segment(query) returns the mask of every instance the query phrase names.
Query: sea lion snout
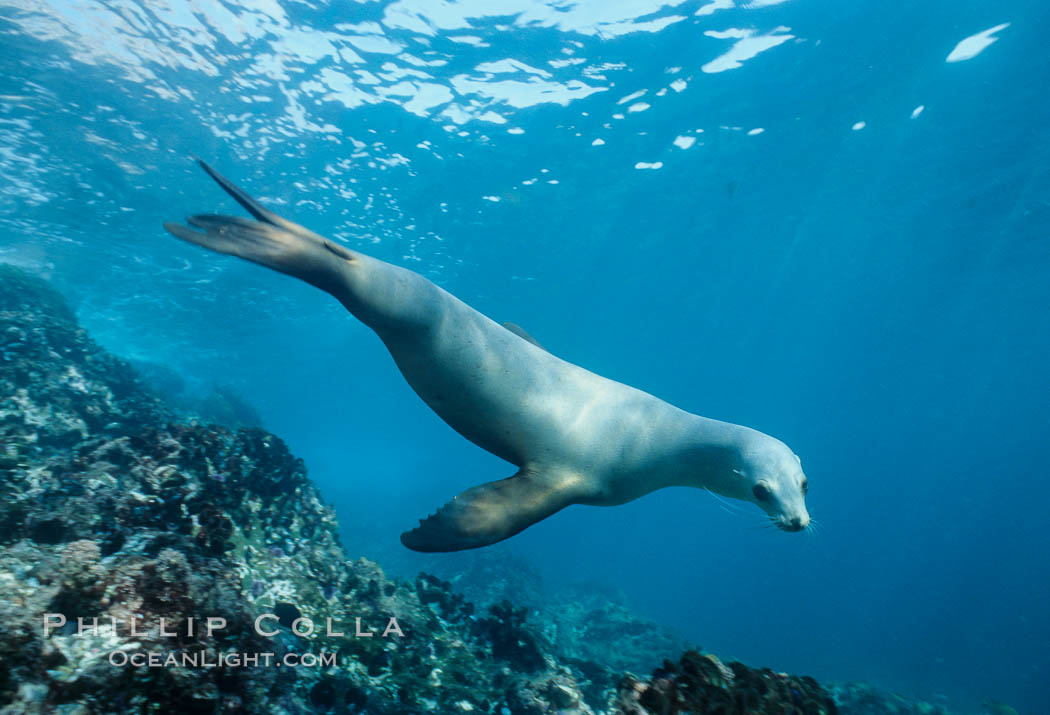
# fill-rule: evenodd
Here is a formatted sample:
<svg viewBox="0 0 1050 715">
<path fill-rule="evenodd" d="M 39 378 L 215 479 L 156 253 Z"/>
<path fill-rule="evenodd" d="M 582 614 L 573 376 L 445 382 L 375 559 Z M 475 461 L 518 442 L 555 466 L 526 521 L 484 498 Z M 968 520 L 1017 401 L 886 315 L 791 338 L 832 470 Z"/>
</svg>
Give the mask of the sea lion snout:
<svg viewBox="0 0 1050 715">
<path fill-rule="evenodd" d="M 796 532 L 804 530 L 809 524 L 809 515 L 801 516 L 796 515 L 791 517 L 784 517 L 777 520 L 778 527 L 787 532 Z"/>
</svg>

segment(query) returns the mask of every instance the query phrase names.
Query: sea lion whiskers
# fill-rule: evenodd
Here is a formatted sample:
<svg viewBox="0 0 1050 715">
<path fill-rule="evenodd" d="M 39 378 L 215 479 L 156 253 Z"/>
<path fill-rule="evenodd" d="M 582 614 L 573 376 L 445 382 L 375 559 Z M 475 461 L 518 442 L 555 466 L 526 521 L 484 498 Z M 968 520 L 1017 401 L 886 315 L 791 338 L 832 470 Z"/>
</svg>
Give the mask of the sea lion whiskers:
<svg viewBox="0 0 1050 715">
<path fill-rule="evenodd" d="M 738 516 L 743 515 L 743 510 L 736 505 L 731 504 L 730 502 L 706 486 L 702 487 L 702 488 L 714 497 L 719 502 L 725 512 Z"/>
</svg>

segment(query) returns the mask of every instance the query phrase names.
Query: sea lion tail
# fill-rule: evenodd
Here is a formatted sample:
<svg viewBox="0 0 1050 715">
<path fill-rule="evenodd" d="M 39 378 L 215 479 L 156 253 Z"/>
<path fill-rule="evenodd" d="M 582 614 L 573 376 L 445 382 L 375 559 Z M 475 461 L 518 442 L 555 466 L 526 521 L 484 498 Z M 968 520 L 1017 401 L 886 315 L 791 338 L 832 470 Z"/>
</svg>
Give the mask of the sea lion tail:
<svg viewBox="0 0 1050 715">
<path fill-rule="evenodd" d="M 579 481 L 571 475 L 557 474 L 539 474 L 522 469 L 514 476 L 468 489 L 425 519 L 421 520 L 419 527 L 401 534 L 401 543 L 410 549 L 423 552 L 449 552 L 483 547 L 511 537 L 572 503 L 573 486 Z"/>
<path fill-rule="evenodd" d="M 301 279 L 329 292 L 335 292 L 341 284 L 342 263 L 353 261 L 356 257 L 353 252 L 267 210 L 257 201 L 204 162 L 199 160 L 200 166 L 228 193 L 257 220 L 210 214 L 194 215 L 186 219 L 188 224 L 202 231 L 196 231 L 176 223 L 166 222 L 163 227 L 178 238 L 223 254 L 236 256 Z"/>
</svg>

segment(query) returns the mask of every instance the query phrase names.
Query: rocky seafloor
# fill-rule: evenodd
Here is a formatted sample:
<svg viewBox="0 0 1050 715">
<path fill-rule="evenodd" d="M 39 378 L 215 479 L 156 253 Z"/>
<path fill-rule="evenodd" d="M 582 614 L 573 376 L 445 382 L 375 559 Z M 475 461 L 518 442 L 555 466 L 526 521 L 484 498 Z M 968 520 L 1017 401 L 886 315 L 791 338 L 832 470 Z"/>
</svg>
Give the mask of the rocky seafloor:
<svg viewBox="0 0 1050 715">
<path fill-rule="evenodd" d="M 131 366 L 103 350 L 81 329 L 62 297 L 44 282 L 12 267 L 0 266 L 0 612 L 0 713 L 426 713 L 491 713 L 501 715 L 552 713 L 868 713 L 872 696 L 859 685 L 832 693 L 813 680 L 727 662 L 692 649 L 682 654 L 677 640 L 618 605 L 581 596 L 559 612 L 556 632 L 531 622 L 527 608 L 500 599 L 478 608 L 439 577 L 423 574 L 411 581 L 389 579 L 375 562 L 349 559 L 340 542 L 334 514 L 282 440 L 258 427 L 229 428 L 211 425 L 157 394 Z M 627 666 L 653 658 L 654 645 L 677 649 L 647 678 L 624 672 Z"/>
</svg>

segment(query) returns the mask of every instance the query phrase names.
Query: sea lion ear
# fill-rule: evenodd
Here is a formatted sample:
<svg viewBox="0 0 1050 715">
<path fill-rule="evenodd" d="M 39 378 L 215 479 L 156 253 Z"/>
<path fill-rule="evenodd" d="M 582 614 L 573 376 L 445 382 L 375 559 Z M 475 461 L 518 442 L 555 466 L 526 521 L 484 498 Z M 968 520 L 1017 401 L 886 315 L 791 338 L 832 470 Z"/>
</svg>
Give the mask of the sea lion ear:
<svg viewBox="0 0 1050 715">
<path fill-rule="evenodd" d="M 547 479 L 522 469 L 513 477 L 476 486 L 460 494 L 433 514 L 420 522 L 420 526 L 401 535 L 402 544 L 410 549 L 423 552 L 448 552 L 482 547 L 504 540 L 558 511 L 571 503 L 570 488 L 577 480 Z"/>
<path fill-rule="evenodd" d="M 546 350 L 539 342 L 518 325 L 512 322 L 504 322 L 502 326 L 519 337 L 541 349 Z"/>
</svg>

